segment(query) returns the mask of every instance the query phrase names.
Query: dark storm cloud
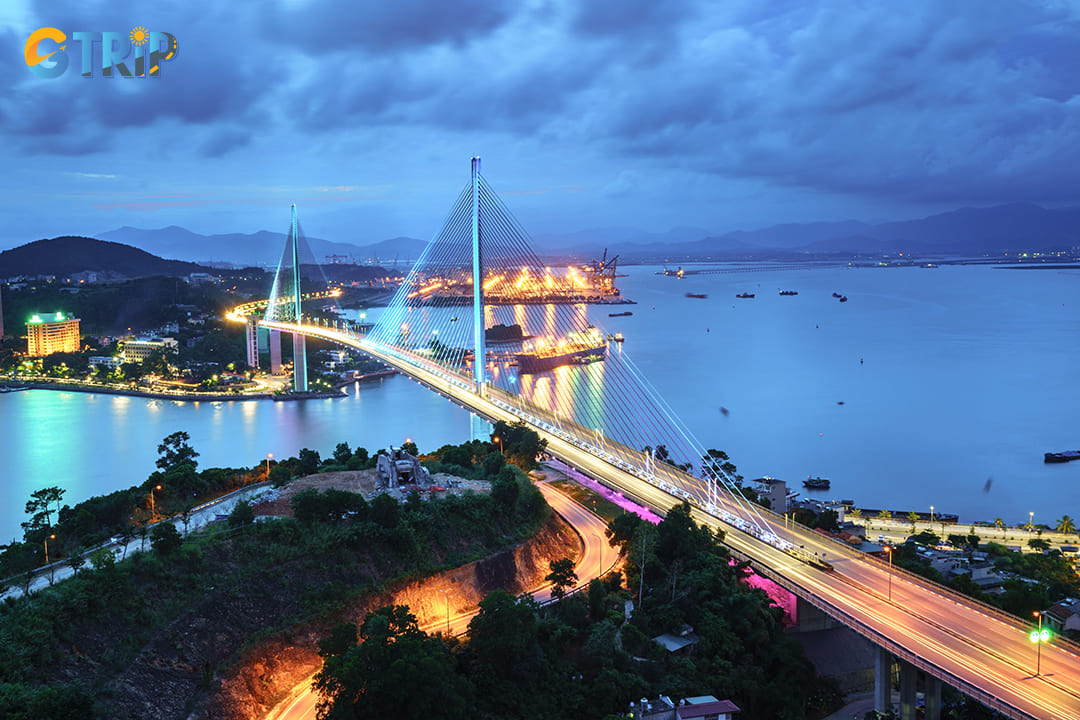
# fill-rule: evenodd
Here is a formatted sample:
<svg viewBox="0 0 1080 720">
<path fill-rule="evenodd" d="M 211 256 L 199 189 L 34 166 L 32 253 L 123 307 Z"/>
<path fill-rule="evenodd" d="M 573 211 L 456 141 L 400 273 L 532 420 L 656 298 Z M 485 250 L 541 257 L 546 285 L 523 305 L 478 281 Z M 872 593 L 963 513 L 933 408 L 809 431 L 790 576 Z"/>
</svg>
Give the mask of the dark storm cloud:
<svg viewBox="0 0 1080 720">
<path fill-rule="evenodd" d="M 445 43 L 463 45 L 494 30 L 510 18 L 517 3 L 506 0 L 458 0 L 454 3 L 443 0 L 398 0 L 394 2 L 366 2 L 352 3 L 339 0 L 314 0 L 293 6 L 268 5 L 262 15 L 262 25 L 273 40 L 289 47 L 300 49 L 313 56 L 344 49 L 371 52 L 399 51 Z M 357 63 L 360 59 L 354 58 L 342 68 Z"/>
<path fill-rule="evenodd" d="M 191 7 L 166 13 L 168 17 L 147 19 L 145 14 L 106 5 L 95 7 L 80 3 L 52 3 L 36 17 L 36 25 L 56 26 L 69 35 L 77 30 L 127 32 L 136 25 L 170 32 L 178 38 L 180 49 L 176 59 L 162 64 L 159 78 L 102 78 L 100 68 L 95 66 L 93 79 L 81 78 L 80 43 L 69 41 L 70 65 L 63 76 L 45 80 L 32 75 L 21 60 L 25 37 L 6 32 L 0 39 L 0 75 L 19 78 L 18 84 L 0 96 L 0 115 L 4 120 L 3 130 L 29 152 L 54 154 L 81 153 L 84 144 L 75 136 L 96 136 L 105 142 L 96 149 L 106 150 L 120 142 L 129 129 L 157 126 L 210 125 L 220 122 L 253 126 L 269 123 L 270 115 L 260 106 L 270 87 L 265 78 L 281 73 L 279 62 L 273 54 L 253 62 L 243 57 L 235 36 L 235 27 L 254 20 L 236 9 Z M 158 139 L 166 145 L 170 138 L 165 133 Z"/>
</svg>

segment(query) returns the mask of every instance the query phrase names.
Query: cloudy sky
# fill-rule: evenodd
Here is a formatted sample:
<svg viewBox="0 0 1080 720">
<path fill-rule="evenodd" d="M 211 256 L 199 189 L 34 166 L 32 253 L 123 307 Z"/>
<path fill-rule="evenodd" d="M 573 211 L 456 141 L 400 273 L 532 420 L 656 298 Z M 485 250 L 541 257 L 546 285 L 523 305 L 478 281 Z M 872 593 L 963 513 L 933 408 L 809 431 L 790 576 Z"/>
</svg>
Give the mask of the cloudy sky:
<svg viewBox="0 0 1080 720">
<path fill-rule="evenodd" d="M 470 156 L 480 154 L 488 180 L 534 236 L 616 226 L 659 232 L 690 225 L 718 232 L 791 221 L 905 219 L 959 206 L 1019 201 L 1055 206 L 1075 203 L 1080 171 L 1080 5 L 1076 0 L 863 0 L 517 0 L 359 0 L 124 2 L 2 0 L 0 4 L 0 249 L 59 234 L 93 234 L 124 225 L 153 228 L 176 224 L 204 233 L 286 228 L 289 202 L 297 202 L 308 235 L 363 244 L 398 235 L 430 238 L 468 177 Z M 181 51 L 155 78 L 81 78 L 79 43 L 68 42 L 71 64 L 59 79 L 38 78 L 23 58 L 28 35 L 45 25 L 72 32 L 129 32 L 136 27 L 175 34 Z M 41 55 L 57 48 L 46 39 Z"/>
</svg>

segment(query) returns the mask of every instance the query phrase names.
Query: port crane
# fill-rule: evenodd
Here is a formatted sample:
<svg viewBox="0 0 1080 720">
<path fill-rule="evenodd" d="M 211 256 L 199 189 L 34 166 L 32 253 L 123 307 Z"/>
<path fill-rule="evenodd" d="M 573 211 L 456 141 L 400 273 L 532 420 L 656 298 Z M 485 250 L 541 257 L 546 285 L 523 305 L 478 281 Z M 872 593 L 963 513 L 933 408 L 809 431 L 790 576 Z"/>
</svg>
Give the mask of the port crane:
<svg viewBox="0 0 1080 720">
<path fill-rule="evenodd" d="M 595 282 L 595 286 L 599 291 L 602 299 L 605 295 L 618 295 L 619 291 L 615 288 L 615 279 L 628 276 L 624 274 L 616 274 L 619 255 L 616 255 L 609 260 L 607 256 L 608 250 L 605 246 L 602 259 L 591 261 L 588 268 Z"/>
</svg>

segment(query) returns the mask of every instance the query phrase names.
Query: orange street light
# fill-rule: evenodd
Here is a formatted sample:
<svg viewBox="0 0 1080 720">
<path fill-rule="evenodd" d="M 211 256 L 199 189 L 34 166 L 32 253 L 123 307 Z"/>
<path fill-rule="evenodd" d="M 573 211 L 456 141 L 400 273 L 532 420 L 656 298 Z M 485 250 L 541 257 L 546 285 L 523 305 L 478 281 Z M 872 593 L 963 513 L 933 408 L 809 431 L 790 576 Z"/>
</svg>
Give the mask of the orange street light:
<svg viewBox="0 0 1080 720">
<path fill-rule="evenodd" d="M 884 549 L 888 555 L 889 564 L 888 577 L 888 599 L 891 603 L 891 591 L 892 569 L 892 560 L 893 550 L 892 546 L 886 545 Z"/>
<path fill-rule="evenodd" d="M 500 454 L 503 455 L 505 454 L 503 450 L 502 441 L 500 437 L 496 435 L 497 436 L 493 436 L 493 441 L 497 443 L 498 443 L 500 450 Z"/>
<path fill-rule="evenodd" d="M 157 490 L 162 490 L 162 486 L 160 484 L 151 489 L 150 497 L 151 503 L 151 512 L 152 516 L 151 521 L 156 517 L 156 506 L 154 492 Z"/>
<path fill-rule="evenodd" d="M 266 464 L 266 468 L 267 478 L 269 479 L 270 470 L 269 465 L 270 460 L 274 457 L 272 452 L 267 454 Z"/>
<path fill-rule="evenodd" d="M 443 594 L 446 602 L 447 632 L 447 638 L 449 638 L 451 634 L 450 624 L 449 601 L 448 595 L 441 589 L 437 589 L 439 593 Z"/>
<path fill-rule="evenodd" d="M 47 566 L 49 563 L 49 559 L 48 540 L 56 538 L 55 534 L 51 534 L 44 539 L 45 563 Z"/>
<path fill-rule="evenodd" d="M 1036 677 L 1041 674 L 1041 645 L 1050 640 L 1050 630 L 1043 630 L 1043 618 L 1044 612 L 1035 610 L 1032 614 L 1038 618 L 1039 623 L 1037 631 L 1032 631 L 1029 635 L 1031 642 L 1035 643 L 1037 647 L 1037 654 Z"/>
</svg>

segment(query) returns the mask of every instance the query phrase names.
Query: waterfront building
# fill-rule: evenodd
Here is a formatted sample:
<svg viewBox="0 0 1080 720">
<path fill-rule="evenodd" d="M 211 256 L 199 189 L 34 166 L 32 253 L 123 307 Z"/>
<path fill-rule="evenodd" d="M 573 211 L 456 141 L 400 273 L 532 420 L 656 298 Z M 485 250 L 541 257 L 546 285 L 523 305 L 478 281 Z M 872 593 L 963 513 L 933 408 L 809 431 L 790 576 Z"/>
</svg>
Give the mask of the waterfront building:
<svg viewBox="0 0 1080 720">
<path fill-rule="evenodd" d="M 40 315 L 34 315 L 27 323 L 28 349 L 28 355 L 32 357 L 40 357 L 59 352 L 77 352 L 81 350 L 80 335 L 80 320 L 76 318 L 66 318 L 62 312 L 58 312 L 49 320 L 44 320 Z"/>
<path fill-rule="evenodd" d="M 151 353 L 160 348 L 168 348 L 174 352 L 178 345 L 177 341 L 173 338 L 164 338 L 162 339 L 136 339 L 123 342 L 121 350 L 123 362 L 128 363 L 138 363 L 149 357 Z"/>
<path fill-rule="evenodd" d="M 122 358 L 118 357 L 104 356 L 91 356 L 89 359 L 89 366 L 101 366 L 111 368 L 118 368 L 123 362 Z"/>
</svg>

